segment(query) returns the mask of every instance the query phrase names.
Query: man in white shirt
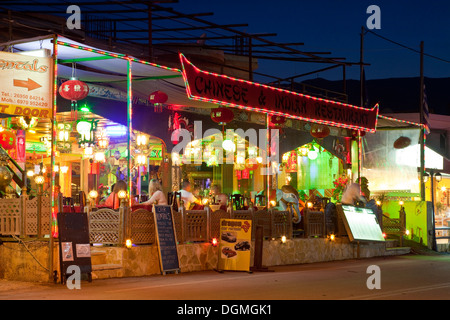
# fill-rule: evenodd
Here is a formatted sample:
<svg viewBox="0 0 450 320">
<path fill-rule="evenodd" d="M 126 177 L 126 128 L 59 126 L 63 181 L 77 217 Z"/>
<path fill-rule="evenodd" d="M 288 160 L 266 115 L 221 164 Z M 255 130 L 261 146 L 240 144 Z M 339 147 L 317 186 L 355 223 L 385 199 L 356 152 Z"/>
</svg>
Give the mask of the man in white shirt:
<svg viewBox="0 0 450 320">
<path fill-rule="evenodd" d="M 200 201 L 191 193 L 192 187 L 190 182 L 185 180 L 185 181 L 182 182 L 182 190 L 180 191 L 181 195 L 181 200 L 183 200 L 184 204 L 184 208 L 187 210 L 189 210 L 191 203 L 200 203 Z"/>
<path fill-rule="evenodd" d="M 354 206 L 356 203 L 356 201 L 361 201 L 365 203 L 367 202 L 365 198 L 361 195 L 361 189 L 359 184 L 357 183 L 351 183 L 345 190 L 342 197 L 341 202 L 343 204 L 350 205 Z"/>
</svg>

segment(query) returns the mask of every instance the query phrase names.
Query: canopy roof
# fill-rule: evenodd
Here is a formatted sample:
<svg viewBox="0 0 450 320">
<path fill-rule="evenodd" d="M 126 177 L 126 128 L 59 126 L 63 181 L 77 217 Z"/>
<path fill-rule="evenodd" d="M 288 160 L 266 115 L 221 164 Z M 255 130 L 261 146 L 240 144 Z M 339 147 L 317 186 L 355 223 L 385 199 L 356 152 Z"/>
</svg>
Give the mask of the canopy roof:
<svg viewBox="0 0 450 320">
<path fill-rule="evenodd" d="M 58 36 L 58 78 L 69 79 L 75 76 L 80 80 L 90 83 L 95 83 L 109 86 L 125 92 L 127 87 L 127 59 L 132 60 L 133 97 L 148 99 L 149 94 L 158 90 L 165 92 L 169 98 L 166 104 L 202 108 L 213 108 L 217 105 L 196 101 L 191 101 L 187 96 L 180 69 L 166 67 L 114 52 L 106 51 L 79 43 L 64 37 Z M 11 45 L 13 52 L 30 51 L 41 49 L 47 49 L 53 51 L 53 36 L 49 36 L 2 44 L 3 48 Z"/>
</svg>

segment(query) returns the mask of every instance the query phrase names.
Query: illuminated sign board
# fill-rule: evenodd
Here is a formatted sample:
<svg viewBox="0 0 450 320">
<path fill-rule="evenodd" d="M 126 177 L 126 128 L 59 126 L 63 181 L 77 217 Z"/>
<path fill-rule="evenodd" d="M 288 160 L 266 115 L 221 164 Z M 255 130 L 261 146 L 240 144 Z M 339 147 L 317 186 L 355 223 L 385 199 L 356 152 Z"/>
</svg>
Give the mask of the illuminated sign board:
<svg viewBox="0 0 450 320">
<path fill-rule="evenodd" d="M 376 216 L 371 209 L 354 207 L 354 206 L 343 205 L 337 207 L 340 212 L 349 237 L 350 241 L 385 241 L 379 224 Z"/>
</svg>

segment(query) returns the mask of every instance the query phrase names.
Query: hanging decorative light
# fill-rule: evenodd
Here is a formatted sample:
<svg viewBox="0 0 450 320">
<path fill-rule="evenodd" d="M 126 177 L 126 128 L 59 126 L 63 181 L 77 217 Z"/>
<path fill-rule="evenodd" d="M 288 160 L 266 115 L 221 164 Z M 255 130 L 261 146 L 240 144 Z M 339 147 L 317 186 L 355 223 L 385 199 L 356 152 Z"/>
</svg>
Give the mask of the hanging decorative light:
<svg viewBox="0 0 450 320">
<path fill-rule="evenodd" d="M 16 136 L 14 132 L 5 130 L 0 133 L 0 145 L 4 148 L 2 149 L 9 150 L 15 148 L 16 144 Z"/>
<path fill-rule="evenodd" d="M 24 130 L 28 130 L 32 129 L 37 126 L 38 122 L 39 122 L 39 118 L 35 117 L 31 117 L 27 116 L 26 117 L 20 116 L 18 119 L 18 123 L 17 123 L 20 128 Z"/>
<path fill-rule="evenodd" d="M 63 98 L 71 101 L 71 113 L 72 119 L 77 119 L 77 101 L 84 99 L 88 96 L 89 92 L 89 86 L 82 81 L 75 79 L 77 78 L 73 78 L 67 81 L 62 84 L 59 89 L 59 93 Z"/>
<path fill-rule="evenodd" d="M 212 111 L 211 112 L 211 118 L 212 120 L 220 125 L 224 126 L 229 123 L 234 119 L 234 114 L 232 110 L 227 108 L 221 107 L 210 110 Z"/>
<path fill-rule="evenodd" d="M 146 155 L 142 154 L 140 154 L 136 156 L 136 161 L 137 165 L 141 166 L 146 164 L 147 163 L 147 159 Z"/>
<path fill-rule="evenodd" d="M 94 120 L 90 121 L 84 120 L 79 120 L 76 125 L 76 129 L 81 136 L 78 140 L 79 145 L 82 147 L 88 147 L 92 146 L 95 142 L 95 132 L 97 128 L 97 122 L 99 122 Z"/>
<path fill-rule="evenodd" d="M 274 125 L 276 126 L 280 126 L 286 123 L 286 118 L 282 116 L 274 115 L 272 115 L 271 118 L 270 122 Z"/>
<path fill-rule="evenodd" d="M 143 150 L 147 148 L 148 139 L 147 135 L 143 134 L 138 134 L 136 138 L 136 144 L 138 149 Z"/>
<path fill-rule="evenodd" d="M 311 126 L 310 133 L 314 138 L 321 139 L 326 137 L 330 134 L 330 130 L 328 126 L 319 124 L 314 124 Z"/>
<path fill-rule="evenodd" d="M 70 141 L 70 134 L 72 130 L 72 124 L 70 123 L 58 123 L 57 125 L 56 146 L 57 150 L 64 153 L 65 152 L 71 152 L 72 148 L 72 145 Z"/>
<path fill-rule="evenodd" d="M 158 90 L 150 94 L 149 99 L 149 100 L 154 106 L 154 111 L 157 113 L 161 113 L 163 108 L 164 103 L 166 103 L 168 99 L 168 95 L 167 94 L 163 92 Z"/>
</svg>

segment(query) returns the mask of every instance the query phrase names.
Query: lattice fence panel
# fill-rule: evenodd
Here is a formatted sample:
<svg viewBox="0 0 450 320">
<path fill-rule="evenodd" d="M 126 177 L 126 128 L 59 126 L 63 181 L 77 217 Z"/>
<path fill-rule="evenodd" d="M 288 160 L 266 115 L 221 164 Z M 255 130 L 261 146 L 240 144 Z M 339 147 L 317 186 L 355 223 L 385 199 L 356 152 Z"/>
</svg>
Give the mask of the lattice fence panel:
<svg viewBox="0 0 450 320">
<path fill-rule="evenodd" d="M 311 237 L 318 236 L 320 237 L 325 235 L 325 220 L 324 213 L 320 211 L 307 211 L 306 213 L 306 217 L 305 221 L 307 225 L 306 228 L 306 233 L 307 237 Z"/>
<path fill-rule="evenodd" d="M 117 210 L 103 208 L 96 211 L 90 212 L 89 217 L 90 241 L 92 243 L 97 243 L 118 245 L 122 245 L 123 236 L 122 238 L 123 230 L 123 214 L 121 209 Z"/>
<path fill-rule="evenodd" d="M 285 236 L 288 238 L 292 238 L 292 215 L 290 211 L 272 211 L 271 214 L 271 226 L 272 224 L 271 231 L 272 235 L 270 236 L 273 238 L 281 238 L 279 237 Z"/>
<path fill-rule="evenodd" d="M 220 238 L 220 220 L 223 219 L 230 219 L 230 213 L 226 211 L 222 210 L 217 210 L 215 211 L 210 213 L 210 237 L 213 238 Z"/>
<path fill-rule="evenodd" d="M 21 201 L 20 197 L 15 199 L 1 199 L 0 204 L 0 235 L 20 235 L 21 221 Z"/>
<path fill-rule="evenodd" d="M 25 200 L 25 234 L 30 236 L 31 235 L 37 235 L 38 231 L 37 225 L 38 209 L 38 201 L 37 197 L 34 198 Z"/>
<path fill-rule="evenodd" d="M 41 200 L 41 233 L 44 235 L 49 235 L 51 232 L 51 201 L 50 197 L 42 197 Z"/>
<path fill-rule="evenodd" d="M 234 210 L 232 213 L 232 219 L 250 220 L 252 220 L 253 215 L 253 211 L 251 210 Z"/>
<path fill-rule="evenodd" d="M 188 242 L 192 241 L 193 242 L 208 241 L 207 236 L 207 210 L 188 210 L 184 212 L 184 223 L 185 237 L 185 241 Z"/>
<path fill-rule="evenodd" d="M 130 237 L 134 244 L 151 244 L 155 243 L 155 228 L 154 217 L 153 213 L 147 210 L 143 209 L 139 209 L 134 211 L 130 215 L 130 227 L 131 233 Z"/>
<path fill-rule="evenodd" d="M 175 231 L 177 242 L 182 243 L 184 242 L 183 235 L 183 221 L 181 212 L 177 211 L 173 211 L 173 219 Z"/>
</svg>

